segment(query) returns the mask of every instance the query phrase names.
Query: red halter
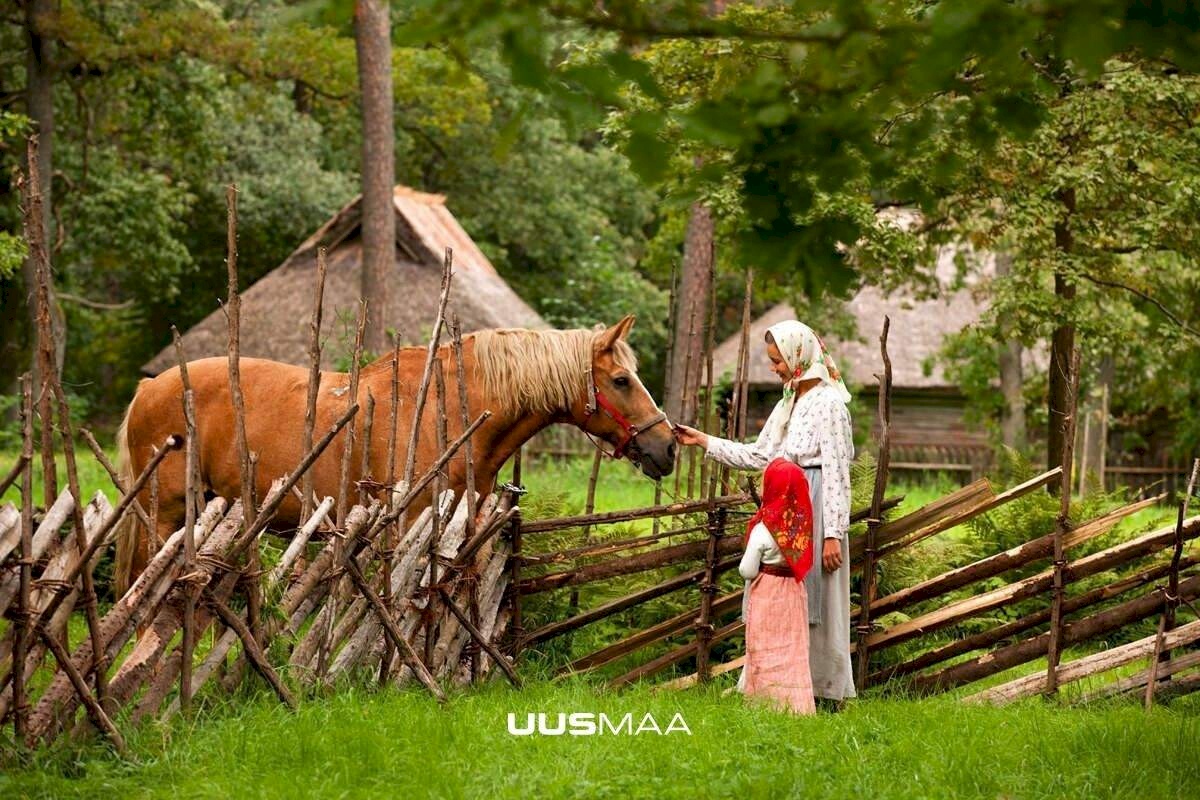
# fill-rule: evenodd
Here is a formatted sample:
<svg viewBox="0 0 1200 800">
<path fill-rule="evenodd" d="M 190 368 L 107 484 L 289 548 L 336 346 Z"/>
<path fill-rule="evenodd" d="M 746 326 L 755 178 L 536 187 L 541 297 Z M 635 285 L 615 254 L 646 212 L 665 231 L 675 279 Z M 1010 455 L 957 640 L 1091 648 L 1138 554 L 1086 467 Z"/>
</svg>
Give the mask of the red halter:
<svg viewBox="0 0 1200 800">
<path fill-rule="evenodd" d="M 584 432 L 600 452 L 615 459 L 620 459 L 629 445 L 635 441 L 637 436 L 668 418 L 662 410 L 649 420 L 638 426 L 633 425 L 624 414 L 601 393 L 595 383 L 591 367 L 585 372 L 591 393 L 585 404 L 585 418 L 588 418 L 598 410 L 602 410 L 622 429 L 624 436 L 611 453 L 607 453 L 590 433 L 585 428 Z"/>
</svg>

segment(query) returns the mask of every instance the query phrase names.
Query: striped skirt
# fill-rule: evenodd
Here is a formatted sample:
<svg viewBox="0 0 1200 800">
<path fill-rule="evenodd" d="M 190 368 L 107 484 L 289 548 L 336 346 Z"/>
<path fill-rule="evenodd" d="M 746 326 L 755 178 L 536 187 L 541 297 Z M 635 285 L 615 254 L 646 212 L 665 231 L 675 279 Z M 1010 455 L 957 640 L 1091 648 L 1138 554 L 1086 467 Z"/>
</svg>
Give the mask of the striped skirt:
<svg viewBox="0 0 1200 800">
<path fill-rule="evenodd" d="M 746 660 L 741 689 L 747 696 L 764 698 L 777 708 L 800 714 L 816 713 L 809 662 L 809 632 L 806 589 L 803 582 L 797 583 L 794 579 L 760 573 L 751 583 L 746 629 Z"/>
</svg>

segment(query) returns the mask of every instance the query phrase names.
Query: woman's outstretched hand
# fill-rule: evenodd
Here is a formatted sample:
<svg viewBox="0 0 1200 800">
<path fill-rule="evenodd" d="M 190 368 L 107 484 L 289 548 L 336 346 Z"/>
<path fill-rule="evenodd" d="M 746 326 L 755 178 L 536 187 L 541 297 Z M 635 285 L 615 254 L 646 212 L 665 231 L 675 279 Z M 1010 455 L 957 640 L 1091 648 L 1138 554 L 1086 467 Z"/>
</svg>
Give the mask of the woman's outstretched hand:
<svg viewBox="0 0 1200 800">
<path fill-rule="evenodd" d="M 675 425 L 672 430 L 676 441 L 683 445 L 692 445 L 696 446 L 707 447 L 708 439 L 708 435 L 703 432 L 684 425 Z"/>
</svg>

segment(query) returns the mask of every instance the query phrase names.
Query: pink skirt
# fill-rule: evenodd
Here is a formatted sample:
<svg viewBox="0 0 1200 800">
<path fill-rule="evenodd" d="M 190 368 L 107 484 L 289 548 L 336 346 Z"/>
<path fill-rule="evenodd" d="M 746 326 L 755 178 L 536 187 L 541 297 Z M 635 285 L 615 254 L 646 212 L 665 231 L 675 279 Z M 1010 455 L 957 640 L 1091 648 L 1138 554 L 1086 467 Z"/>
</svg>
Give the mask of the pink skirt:
<svg viewBox="0 0 1200 800">
<path fill-rule="evenodd" d="M 778 708 L 800 714 L 816 713 L 809 662 L 809 632 L 806 589 L 804 583 L 790 578 L 760 573 L 751 583 L 746 625 L 746 653 L 744 694 L 765 698 Z"/>
</svg>

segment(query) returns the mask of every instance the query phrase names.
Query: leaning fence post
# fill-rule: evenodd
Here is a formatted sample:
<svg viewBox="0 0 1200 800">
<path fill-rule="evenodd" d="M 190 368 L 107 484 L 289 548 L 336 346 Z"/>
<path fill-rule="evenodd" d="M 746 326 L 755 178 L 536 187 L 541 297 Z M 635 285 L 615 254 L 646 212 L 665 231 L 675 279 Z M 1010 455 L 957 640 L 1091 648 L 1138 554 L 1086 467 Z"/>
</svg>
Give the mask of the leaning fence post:
<svg viewBox="0 0 1200 800">
<path fill-rule="evenodd" d="M 522 515 L 518 504 L 513 509 L 509 527 L 510 553 L 508 562 L 509 574 L 509 586 L 511 608 L 510 629 L 512 642 L 511 653 L 515 660 L 523 645 L 525 631 L 522 625 L 520 581 L 520 567 L 522 551 Z M 514 491 L 519 491 L 518 486 L 505 487 Z M 519 502 L 519 494 L 512 499 Z"/>
<path fill-rule="evenodd" d="M 717 590 L 715 572 L 718 542 L 724 531 L 726 518 L 726 510 L 724 506 L 707 511 L 708 521 L 708 539 L 705 557 L 704 575 L 699 588 L 701 593 L 700 615 L 695 624 L 697 643 L 697 674 L 701 682 L 708 682 L 711 676 L 709 662 L 710 649 L 713 636 L 713 626 L 711 620 L 713 597 Z"/>
<path fill-rule="evenodd" d="M 1175 627 L 1177 609 L 1180 603 L 1179 588 L 1179 574 L 1184 542 L 1183 527 L 1191 497 L 1200 471 L 1200 459 L 1195 459 L 1186 488 L 1186 494 L 1179 503 L 1173 552 L 1168 574 L 1168 585 L 1164 595 L 1164 605 L 1156 636 L 1155 647 L 1148 669 L 1148 678 L 1144 698 L 1144 706 L 1148 710 L 1152 707 L 1158 679 L 1159 663 L 1170 660 L 1170 652 L 1163 650 L 1164 634 Z"/>
<path fill-rule="evenodd" d="M 1074 434 L 1077 400 L 1076 396 L 1081 359 L 1080 350 L 1076 348 L 1073 355 L 1067 380 L 1069 406 L 1063 422 L 1064 438 L 1061 466 L 1060 509 L 1056 519 L 1054 535 L 1054 566 L 1051 615 L 1047 657 L 1047 669 L 1045 692 L 1047 696 L 1055 694 L 1058 688 L 1058 668 L 1061 657 L 1061 648 L 1063 632 L 1063 606 L 1065 598 L 1065 568 L 1064 537 L 1070 526 L 1069 518 Z"/>
<path fill-rule="evenodd" d="M 27 373 L 21 379 L 22 456 L 25 463 L 21 475 L 21 516 L 18 611 L 12 633 L 14 641 L 11 671 L 12 675 L 14 738 L 16 742 L 23 742 L 27 733 L 28 713 L 25 666 L 32 625 L 31 603 L 32 571 L 33 498 L 32 494 L 33 426 L 32 377 Z"/>
<path fill-rule="evenodd" d="M 870 512 L 867 522 L 860 600 L 860 613 L 857 628 L 857 655 L 858 667 L 856 681 L 858 691 L 864 690 L 868 685 L 869 659 L 869 637 L 871 630 L 871 605 L 875 599 L 877 580 L 875 560 L 877 535 L 882 522 L 882 507 L 889 475 L 890 455 L 890 421 L 892 374 L 891 362 L 887 350 L 887 341 L 891 319 L 885 315 L 880 341 L 884 372 L 880 377 L 879 402 L 880 437 L 875 479 Z"/>
</svg>

